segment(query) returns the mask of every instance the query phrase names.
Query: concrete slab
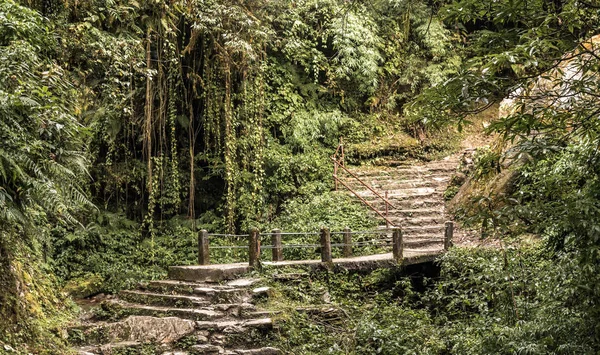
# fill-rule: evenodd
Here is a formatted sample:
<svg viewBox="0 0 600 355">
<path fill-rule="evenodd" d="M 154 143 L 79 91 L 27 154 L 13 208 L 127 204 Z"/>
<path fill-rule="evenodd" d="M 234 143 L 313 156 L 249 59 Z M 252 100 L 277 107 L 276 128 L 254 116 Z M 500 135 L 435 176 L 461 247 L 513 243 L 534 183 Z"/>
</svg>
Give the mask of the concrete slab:
<svg viewBox="0 0 600 355">
<path fill-rule="evenodd" d="M 350 270 L 369 270 L 379 268 L 388 268 L 400 266 L 393 258 L 392 253 L 380 254 L 356 257 L 333 259 L 331 264 L 323 263 L 319 260 L 295 260 L 275 262 L 269 261 L 263 261 L 262 265 L 266 267 L 274 268 L 283 267 L 306 267 L 315 268 L 335 266 L 341 267 Z M 246 263 L 237 263 L 233 264 L 220 264 L 197 266 L 172 266 L 169 270 L 169 278 L 174 280 L 191 281 L 216 282 L 227 280 L 231 280 L 251 271 L 253 269 Z M 404 256 L 401 265 L 410 265 L 429 262 L 433 261 L 444 252 L 442 249 L 423 249 L 417 250 L 405 249 Z"/>
<path fill-rule="evenodd" d="M 367 270 L 379 268 L 395 267 L 400 265 L 393 259 L 392 253 L 380 254 L 356 257 L 333 259 L 332 264 L 350 270 Z M 401 265 L 409 265 L 423 263 L 432 261 L 444 252 L 443 250 L 433 249 L 426 249 L 422 250 L 405 250 L 403 259 Z M 313 267 L 328 266 L 320 260 L 301 260 L 299 261 L 263 262 L 262 264 L 266 266 L 276 267 L 297 266 L 304 266 Z"/>
</svg>

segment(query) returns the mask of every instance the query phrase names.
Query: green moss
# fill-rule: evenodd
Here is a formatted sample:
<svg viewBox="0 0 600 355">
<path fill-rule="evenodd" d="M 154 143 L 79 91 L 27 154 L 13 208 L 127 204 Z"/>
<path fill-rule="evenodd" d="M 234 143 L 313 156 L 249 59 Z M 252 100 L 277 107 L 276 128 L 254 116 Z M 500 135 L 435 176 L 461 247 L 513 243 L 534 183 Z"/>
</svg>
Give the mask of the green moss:
<svg viewBox="0 0 600 355">
<path fill-rule="evenodd" d="M 4 344 L 15 348 L 18 352 L 42 354 L 55 354 L 67 352 L 66 334 L 64 330 L 69 322 L 75 317 L 76 307 L 64 294 L 57 292 L 58 282 L 49 269 L 42 263 L 40 254 L 36 249 L 22 243 L 15 234 L 8 232 L 0 236 L 0 304 L 0 316 L 3 321 L 0 322 L 0 345 Z"/>
<path fill-rule="evenodd" d="M 104 279 L 101 275 L 95 274 L 90 273 L 83 276 L 69 280 L 63 288 L 63 291 L 74 297 L 79 298 L 85 298 L 99 293 L 102 289 L 104 283 Z"/>
</svg>

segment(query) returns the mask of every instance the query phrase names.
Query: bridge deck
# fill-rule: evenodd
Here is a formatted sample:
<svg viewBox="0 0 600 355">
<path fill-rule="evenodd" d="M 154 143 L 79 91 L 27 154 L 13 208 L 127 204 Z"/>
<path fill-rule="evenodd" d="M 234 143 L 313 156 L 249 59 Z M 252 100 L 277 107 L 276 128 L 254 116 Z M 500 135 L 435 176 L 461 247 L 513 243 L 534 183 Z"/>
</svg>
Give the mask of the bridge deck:
<svg viewBox="0 0 600 355">
<path fill-rule="evenodd" d="M 212 282 L 217 282 L 232 279 L 240 275 L 251 271 L 252 269 L 248 263 L 235 263 L 231 264 L 196 265 L 186 266 L 172 266 L 169 270 L 169 278 L 174 280 Z M 395 267 L 399 265 L 393 258 L 392 253 L 387 253 L 364 256 L 333 259 L 333 266 L 338 266 L 350 270 L 369 270 L 379 268 L 388 268 Z M 441 249 L 411 250 L 404 250 L 404 256 L 401 265 L 411 265 L 429 262 L 434 260 L 445 251 Z M 270 268 L 301 267 L 317 268 L 332 266 L 318 260 L 291 260 L 278 262 L 266 261 L 262 262 L 262 266 Z"/>
</svg>

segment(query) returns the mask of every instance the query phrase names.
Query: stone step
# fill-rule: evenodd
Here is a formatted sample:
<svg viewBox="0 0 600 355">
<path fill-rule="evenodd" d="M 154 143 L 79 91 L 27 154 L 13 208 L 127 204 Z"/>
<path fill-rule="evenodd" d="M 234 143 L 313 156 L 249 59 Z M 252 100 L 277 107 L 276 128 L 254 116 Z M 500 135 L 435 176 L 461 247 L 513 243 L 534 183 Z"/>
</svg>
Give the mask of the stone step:
<svg viewBox="0 0 600 355">
<path fill-rule="evenodd" d="M 378 192 L 383 195 L 386 191 L 404 189 L 424 187 L 438 187 L 445 186 L 449 183 L 449 178 L 445 179 L 440 178 L 430 179 L 412 179 L 403 181 L 400 179 L 373 180 L 369 181 L 365 181 L 365 183 Z M 349 186 L 356 191 L 367 191 L 368 188 L 356 181 L 343 181 Z"/>
<path fill-rule="evenodd" d="M 441 174 L 438 176 L 418 177 L 414 178 L 406 177 L 401 175 L 395 176 L 387 177 L 383 179 L 371 179 L 370 181 L 380 184 L 400 183 L 411 184 L 418 184 L 424 182 L 435 182 L 444 183 L 450 181 L 451 177 L 445 174 Z"/>
<path fill-rule="evenodd" d="M 80 348 L 74 349 L 75 353 L 79 355 L 100 355 L 116 353 L 133 353 L 131 354 L 140 353 L 142 350 L 143 344 L 139 342 L 129 341 L 125 341 L 121 342 L 109 343 L 103 345 L 93 346 L 85 346 Z"/>
<path fill-rule="evenodd" d="M 417 226 L 408 226 L 400 228 L 402 229 L 402 230 L 405 235 L 410 235 L 410 233 L 414 233 L 414 235 L 419 234 L 432 234 L 437 232 L 441 232 L 442 234 L 439 234 L 443 236 L 443 233 L 445 227 L 442 223 L 442 225 Z M 384 226 L 380 226 L 377 228 L 382 229 L 388 229 Z"/>
<path fill-rule="evenodd" d="M 67 328 L 69 339 L 72 343 L 76 343 L 81 346 L 86 345 L 93 345 L 105 343 L 117 343 L 130 342 L 147 343 L 151 342 L 160 343 L 171 343 L 193 333 L 196 330 L 195 321 L 176 317 L 158 317 L 131 315 L 124 319 L 113 322 L 103 322 L 87 323 Z"/>
<path fill-rule="evenodd" d="M 400 199 L 409 197 L 420 196 L 425 196 L 437 192 L 437 189 L 432 187 L 422 187 L 420 188 L 410 188 L 402 189 L 398 190 L 388 191 L 388 198 L 391 202 L 392 199 Z M 362 197 L 382 200 L 377 196 L 370 190 L 363 190 L 361 191 L 357 191 L 357 194 Z"/>
<path fill-rule="evenodd" d="M 194 289 L 201 288 L 211 288 L 217 290 L 230 290 L 236 287 L 228 284 L 222 285 L 213 283 L 191 282 L 187 281 L 171 280 L 156 280 L 140 285 L 140 288 L 144 290 L 148 290 L 156 292 L 165 293 L 194 294 Z"/>
<path fill-rule="evenodd" d="M 247 301 L 251 298 L 250 294 L 250 290 L 243 288 L 220 289 L 216 289 L 211 287 L 201 287 L 197 288 L 194 288 L 193 292 L 195 295 L 199 295 L 211 300 L 213 302 L 236 302 Z"/>
<path fill-rule="evenodd" d="M 238 320 L 216 321 L 196 321 L 196 328 L 200 330 L 209 330 L 218 332 L 229 333 L 240 333 L 244 331 L 248 328 L 267 329 L 272 329 L 273 325 L 273 320 L 270 318 L 254 318 L 256 319 Z"/>
<path fill-rule="evenodd" d="M 233 351 L 229 353 L 225 352 L 225 354 L 234 355 L 278 355 L 283 354 L 282 351 L 276 348 L 272 347 L 265 347 L 261 348 L 255 349 L 240 350 L 242 349 L 237 350 L 233 350 Z"/>
<path fill-rule="evenodd" d="M 408 249 L 412 248 L 416 248 L 428 245 L 443 244 L 444 240 L 443 241 L 443 237 L 428 236 L 412 237 L 407 236 L 403 236 L 403 241 L 404 247 Z M 387 238 L 383 240 L 391 246 L 392 238 Z"/>
<path fill-rule="evenodd" d="M 423 181 L 437 181 L 441 182 L 448 181 L 454 173 L 430 172 L 417 171 L 413 172 L 405 172 L 381 175 L 362 176 L 358 176 L 364 183 L 369 184 L 375 183 L 380 184 L 396 182 L 405 183 L 417 183 Z M 352 177 L 347 175 L 339 175 L 344 181 L 360 183 Z"/>
<path fill-rule="evenodd" d="M 401 209 L 388 209 L 388 215 L 392 216 L 396 216 L 409 218 L 414 217 L 414 218 L 425 217 L 445 217 L 445 212 L 442 204 L 436 208 L 433 208 L 425 206 L 423 208 Z"/>
<path fill-rule="evenodd" d="M 435 230 L 433 230 L 433 232 L 424 231 L 426 232 L 414 231 L 404 231 L 403 229 L 403 237 L 405 240 L 420 239 L 442 240 L 444 237 L 444 233 L 442 230 L 442 232 Z"/>
<path fill-rule="evenodd" d="M 418 203 L 422 200 L 432 200 L 439 204 L 444 202 L 443 199 L 443 191 L 438 191 L 431 189 L 433 190 L 425 190 L 418 193 L 406 194 L 402 194 L 395 192 L 393 192 L 388 195 L 388 199 L 391 204 L 397 208 L 400 206 L 406 206 L 398 203 L 400 202 L 407 201 L 412 202 L 416 201 Z M 365 194 L 367 193 L 361 195 L 362 198 L 370 202 L 379 203 L 383 204 L 383 200 L 376 196 L 372 194 Z"/>
<path fill-rule="evenodd" d="M 157 293 L 170 294 L 193 295 L 197 297 L 213 303 L 224 302 L 232 303 L 246 301 L 250 298 L 250 294 L 251 290 L 246 288 L 238 288 L 228 285 L 216 285 L 200 283 L 175 281 L 176 280 L 164 280 L 160 281 L 152 281 L 145 285 L 144 289 Z M 214 265 L 215 268 L 220 265 Z"/>
<path fill-rule="evenodd" d="M 212 303 L 204 297 L 191 296 L 185 295 L 171 294 L 155 293 L 143 291 L 129 290 L 124 290 L 119 293 L 119 298 L 130 303 L 136 303 L 154 306 L 164 306 L 184 308 L 206 307 Z"/>
<path fill-rule="evenodd" d="M 402 168 L 408 168 L 416 165 L 411 165 L 412 164 L 405 162 L 407 161 L 390 160 L 386 160 L 379 164 L 381 166 L 395 167 Z M 441 161 L 428 163 L 425 165 L 441 165 L 439 166 L 446 165 L 458 165 L 458 160 L 452 159 L 450 159 L 446 161 Z M 422 165 L 418 164 L 415 166 L 420 166 Z"/>
<path fill-rule="evenodd" d="M 215 355 L 222 354 L 226 351 L 223 348 L 217 345 L 209 344 L 198 344 L 190 347 L 190 354 L 199 355 Z"/>
<path fill-rule="evenodd" d="M 393 201 L 393 205 L 397 208 L 404 209 L 410 209 L 435 208 L 439 208 L 443 209 L 445 205 L 444 199 L 437 199 L 429 197 L 424 198 L 409 200 L 397 200 Z M 379 203 L 376 203 L 377 207 L 382 210 L 379 206 L 383 207 L 383 211 L 385 208 L 383 202 Z"/>
<path fill-rule="evenodd" d="M 359 177 L 383 176 L 388 175 L 390 176 L 414 172 L 454 172 L 459 165 L 459 160 L 446 160 L 448 161 L 425 163 L 427 164 L 399 165 L 392 167 L 373 169 L 366 169 L 358 167 L 347 167 L 354 174 Z"/>
<path fill-rule="evenodd" d="M 433 188 L 437 190 L 445 190 L 449 182 L 425 181 L 422 183 L 417 184 L 413 183 L 409 183 L 393 182 L 388 184 L 380 185 L 372 185 L 375 189 L 377 191 L 385 197 L 385 191 L 388 191 L 388 195 L 392 191 L 401 191 L 409 189 L 420 188 Z M 380 192 L 383 191 L 383 194 Z"/>
<path fill-rule="evenodd" d="M 163 353 L 162 355 L 193 355 L 197 354 L 208 355 L 217 355 L 215 354 L 224 355 L 278 355 L 283 353 L 279 349 L 271 347 L 266 347 L 255 349 L 239 349 L 229 350 L 217 345 L 205 344 L 201 345 L 195 345 L 190 348 L 189 352 L 171 352 Z"/>
<path fill-rule="evenodd" d="M 232 280 L 251 271 L 253 269 L 246 263 L 236 263 L 238 264 L 216 265 L 202 265 L 180 266 L 170 266 L 168 273 L 169 279 L 183 281 L 206 282 L 219 282 L 227 280 Z"/>
<path fill-rule="evenodd" d="M 437 216 L 417 217 L 412 217 L 396 216 L 392 215 L 387 218 L 395 224 L 403 228 L 411 226 L 428 226 L 442 224 L 446 223 L 446 218 L 442 215 Z"/>
<path fill-rule="evenodd" d="M 122 309 L 123 313 L 129 315 L 134 315 L 160 317 L 179 317 L 179 318 L 199 321 L 200 320 L 211 320 L 222 319 L 241 318 L 245 317 L 255 310 L 254 306 L 248 303 L 236 304 L 214 304 L 210 306 L 197 308 L 183 308 L 173 307 L 151 306 L 142 304 L 119 301 L 109 301 Z"/>
</svg>

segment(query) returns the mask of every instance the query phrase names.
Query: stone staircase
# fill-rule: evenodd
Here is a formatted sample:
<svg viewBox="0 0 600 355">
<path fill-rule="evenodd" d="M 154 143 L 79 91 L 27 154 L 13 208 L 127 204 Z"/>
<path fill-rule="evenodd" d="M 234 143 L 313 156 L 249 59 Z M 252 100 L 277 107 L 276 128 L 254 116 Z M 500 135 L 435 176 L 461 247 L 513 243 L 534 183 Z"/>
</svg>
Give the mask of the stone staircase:
<svg viewBox="0 0 600 355">
<path fill-rule="evenodd" d="M 76 352 L 81 355 L 138 354 L 186 355 L 192 354 L 267 355 L 282 354 L 278 349 L 270 347 L 255 347 L 249 334 L 266 334 L 274 327 L 270 312 L 260 310 L 256 303 L 270 296 L 271 290 L 267 287 L 260 287 L 261 279 L 243 278 L 228 281 L 224 280 L 212 280 L 200 282 L 182 281 L 174 279 L 148 282 L 133 290 L 121 291 L 118 296 L 104 301 L 96 315 L 69 330 L 69 340 L 78 346 Z"/>
<path fill-rule="evenodd" d="M 402 230 L 405 248 L 410 249 L 439 249 L 443 247 L 443 242 L 445 223 L 449 218 L 445 212 L 445 206 L 444 193 L 459 165 L 462 152 L 445 158 L 441 160 L 424 163 L 415 163 L 391 162 L 386 166 L 367 167 L 351 169 L 361 180 L 372 187 L 382 195 L 387 191 L 389 201 L 395 208 L 388 209 L 388 219 Z M 348 176 L 342 176 L 343 181 L 347 184 L 363 198 L 374 206 L 380 211 L 385 211 L 385 205 L 383 201 L 356 180 Z M 463 232 L 455 229 L 454 234 L 456 238 Z"/>
</svg>

